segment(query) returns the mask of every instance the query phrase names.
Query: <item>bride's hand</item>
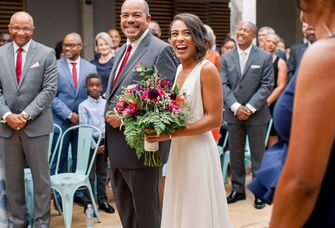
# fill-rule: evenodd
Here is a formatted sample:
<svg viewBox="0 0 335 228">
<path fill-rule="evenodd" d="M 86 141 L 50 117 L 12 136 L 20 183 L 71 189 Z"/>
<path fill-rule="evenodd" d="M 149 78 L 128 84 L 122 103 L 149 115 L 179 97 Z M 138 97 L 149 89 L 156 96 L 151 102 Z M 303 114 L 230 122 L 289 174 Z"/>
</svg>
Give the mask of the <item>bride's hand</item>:
<svg viewBox="0 0 335 228">
<path fill-rule="evenodd" d="M 170 140 L 170 135 L 166 134 L 157 135 L 156 132 L 157 131 L 151 130 L 146 129 L 145 132 L 146 141 L 151 142 L 163 141 Z"/>
</svg>

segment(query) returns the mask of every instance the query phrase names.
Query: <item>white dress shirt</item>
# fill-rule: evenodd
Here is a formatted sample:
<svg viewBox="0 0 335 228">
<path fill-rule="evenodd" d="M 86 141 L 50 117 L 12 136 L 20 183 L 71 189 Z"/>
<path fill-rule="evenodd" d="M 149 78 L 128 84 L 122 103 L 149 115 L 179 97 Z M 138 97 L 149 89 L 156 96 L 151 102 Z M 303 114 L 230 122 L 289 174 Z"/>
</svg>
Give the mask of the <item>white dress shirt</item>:
<svg viewBox="0 0 335 228">
<path fill-rule="evenodd" d="M 128 62 L 129 61 L 131 57 L 138 47 L 142 41 L 149 31 L 149 29 L 146 29 L 140 37 L 140 38 L 135 41 L 131 42 L 129 41 L 131 40 L 127 39 L 127 45 L 126 50 L 128 46 L 130 43 L 132 47 L 132 48 L 128 58 Z M 116 73 L 119 72 L 120 67 L 122 62 L 125 57 L 126 51 L 125 51 L 121 60 L 118 65 L 117 70 L 115 71 Z M 115 81 L 115 78 L 114 79 Z"/>
</svg>

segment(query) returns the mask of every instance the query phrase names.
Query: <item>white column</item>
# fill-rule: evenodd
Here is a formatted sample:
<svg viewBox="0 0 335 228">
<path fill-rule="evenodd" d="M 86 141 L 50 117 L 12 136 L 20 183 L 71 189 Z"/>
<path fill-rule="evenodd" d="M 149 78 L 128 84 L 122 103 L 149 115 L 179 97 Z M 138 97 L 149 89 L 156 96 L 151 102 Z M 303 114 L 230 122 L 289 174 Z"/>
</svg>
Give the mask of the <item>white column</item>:
<svg viewBox="0 0 335 228">
<path fill-rule="evenodd" d="M 228 4 L 231 10 L 231 34 L 232 38 L 235 38 L 235 34 L 238 27 L 242 21 L 248 21 L 252 22 L 256 24 L 256 0 L 230 0 L 232 1 Z"/>
<path fill-rule="evenodd" d="M 248 1 L 243 1 L 242 17 L 242 21 L 249 21 L 255 24 L 256 24 L 256 0 L 246 0 Z"/>
<path fill-rule="evenodd" d="M 86 4 L 86 0 L 81 0 L 81 33 L 84 44 L 84 48 L 82 52 L 82 56 L 86 59 L 90 61 L 94 58 L 94 39 L 93 24 L 94 26 L 93 19 L 93 5 L 92 1 L 91 4 Z"/>
</svg>

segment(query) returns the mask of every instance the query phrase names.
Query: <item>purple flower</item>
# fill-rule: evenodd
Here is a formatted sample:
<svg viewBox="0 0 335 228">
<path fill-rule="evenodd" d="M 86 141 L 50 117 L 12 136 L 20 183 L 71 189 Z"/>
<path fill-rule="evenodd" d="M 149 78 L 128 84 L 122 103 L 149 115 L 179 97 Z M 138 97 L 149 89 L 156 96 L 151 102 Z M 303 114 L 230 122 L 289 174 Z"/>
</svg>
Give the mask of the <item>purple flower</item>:
<svg viewBox="0 0 335 228">
<path fill-rule="evenodd" d="M 171 93 L 170 96 L 171 101 L 172 100 L 176 100 L 177 96 L 177 94 L 175 93 Z"/>
<path fill-rule="evenodd" d="M 159 91 L 156 89 L 151 89 L 150 88 L 149 92 L 148 96 L 149 94 L 149 99 L 153 100 L 157 99 L 157 98 L 159 95 Z"/>
</svg>

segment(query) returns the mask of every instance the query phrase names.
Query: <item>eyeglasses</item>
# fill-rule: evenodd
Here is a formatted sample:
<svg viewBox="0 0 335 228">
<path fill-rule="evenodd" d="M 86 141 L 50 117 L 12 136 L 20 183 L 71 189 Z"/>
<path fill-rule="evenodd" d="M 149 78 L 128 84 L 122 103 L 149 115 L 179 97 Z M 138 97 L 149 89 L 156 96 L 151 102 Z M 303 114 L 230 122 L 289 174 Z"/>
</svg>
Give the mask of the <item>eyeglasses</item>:
<svg viewBox="0 0 335 228">
<path fill-rule="evenodd" d="M 75 43 L 77 44 L 73 43 L 71 44 L 63 44 L 63 48 L 65 49 L 66 48 L 71 48 L 71 49 L 79 45 L 81 45 L 81 43 Z"/>
<path fill-rule="evenodd" d="M 16 27 L 11 27 L 12 31 L 15 32 L 20 32 L 21 30 L 25 33 L 31 32 L 32 30 L 32 28 L 28 27 L 22 27 L 14 26 Z"/>
</svg>

